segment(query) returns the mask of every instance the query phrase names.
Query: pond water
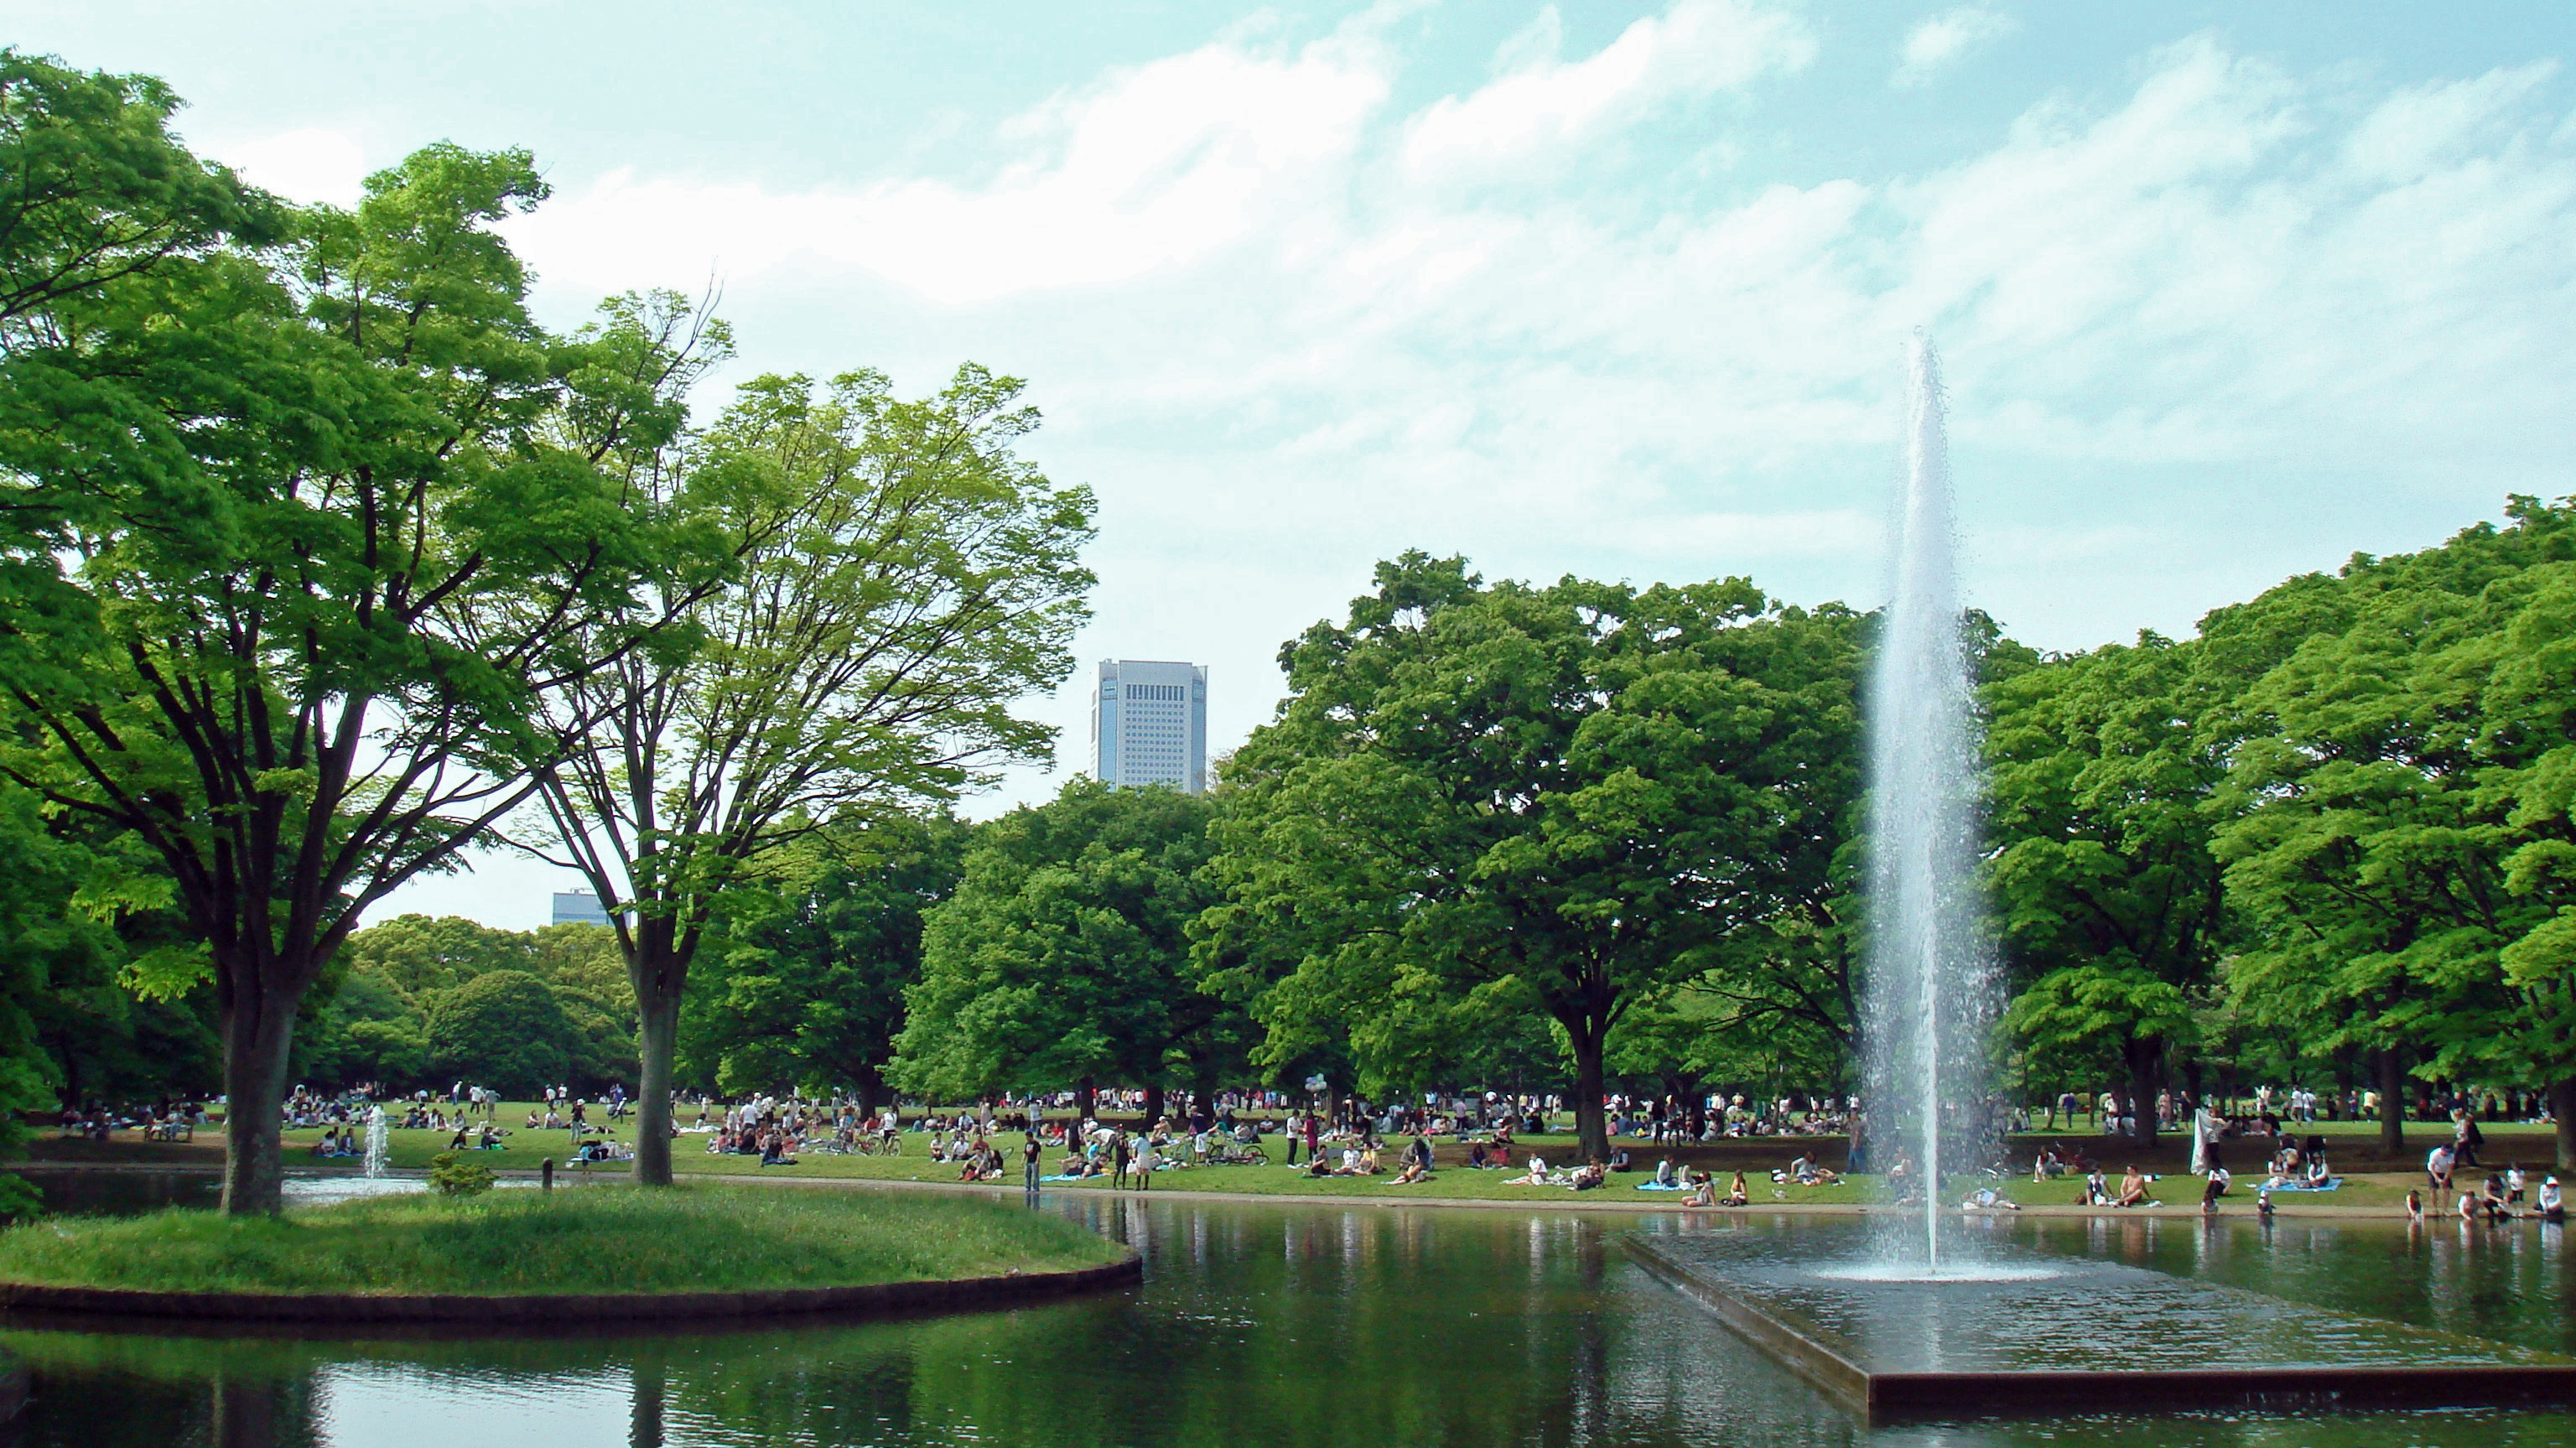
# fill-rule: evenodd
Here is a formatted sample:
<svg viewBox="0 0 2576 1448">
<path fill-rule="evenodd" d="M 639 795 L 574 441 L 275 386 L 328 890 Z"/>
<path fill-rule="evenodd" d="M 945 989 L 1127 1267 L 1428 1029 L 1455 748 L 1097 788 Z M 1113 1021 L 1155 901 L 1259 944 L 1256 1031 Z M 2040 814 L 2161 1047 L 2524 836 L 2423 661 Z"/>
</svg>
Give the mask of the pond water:
<svg viewBox="0 0 2576 1448">
<path fill-rule="evenodd" d="M 2150 1418 L 2124 1414 L 1867 1429 L 1634 1266 L 1618 1240 L 1627 1232 L 1794 1233 L 1801 1252 L 1860 1223 L 1759 1216 L 1698 1225 L 1676 1217 L 1152 1201 L 1060 1194 L 1045 1201 L 1143 1250 L 1148 1274 L 1136 1289 L 1018 1311 L 727 1333 L 341 1341 L 9 1329 L 0 1334 L 38 1373 L 38 1397 L 1 1445 L 335 1448 L 635 1448 L 639 1445 L 1024 1445 L 1035 1448 L 1447 1445 L 2141 1445 L 2576 1445 L 2576 1415 L 2469 1412 L 2317 1418 L 2244 1414 Z M 2409 1230 L 2391 1223 L 2032 1220 L 1992 1224 L 2016 1249 L 2127 1264 L 2547 1351 L 2576 1352 L 2576 1268 L 2562 1229 Z M 185 1199 L 203 1187 L 167 1186 L 157 1200 Z M 129 1182 L 126 1209 L 152 1199 Z M 2094 1329 L 2122 1331 L 2114 1307 Z"/>
</svg>

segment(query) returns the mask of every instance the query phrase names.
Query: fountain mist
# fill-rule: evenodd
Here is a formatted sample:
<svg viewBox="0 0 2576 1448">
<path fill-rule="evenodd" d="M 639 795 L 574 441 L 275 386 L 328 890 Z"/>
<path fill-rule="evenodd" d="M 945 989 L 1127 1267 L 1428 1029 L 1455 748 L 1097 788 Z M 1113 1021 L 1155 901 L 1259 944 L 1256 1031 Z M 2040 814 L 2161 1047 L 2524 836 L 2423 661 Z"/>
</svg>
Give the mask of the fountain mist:
<svg viewBox="0 0 2576 1448">
<path fill-rule="evenodd" d="M 1976 877 L 1978 768 L 1968 652 L 1954 577 L 1954 542 L 1943 399 L 1934 349 L 1918 332 L 1910 354 L 1908 473 L 1899 532 L 1895 595 L 1882 621 L 1871 700 L 1870 836 L 1872 847 L 1871 931 L 1865 994 L 1866 1142 L 1873 1169 L 1884 1171 L 1906 1160 L 1923 1207 L 1918 1245 L 1923 1271 L 1938 1272 L 1941 1258 L 1941 1177 L 1946 1165 L 1961 1168 L 1986 1104 L 1983 1034 L 1993 1012 L 1993 982 Z M 1916 1249 L 1891 1242 L 1891 1257 L 1912 1260 Z"/>
</svg>

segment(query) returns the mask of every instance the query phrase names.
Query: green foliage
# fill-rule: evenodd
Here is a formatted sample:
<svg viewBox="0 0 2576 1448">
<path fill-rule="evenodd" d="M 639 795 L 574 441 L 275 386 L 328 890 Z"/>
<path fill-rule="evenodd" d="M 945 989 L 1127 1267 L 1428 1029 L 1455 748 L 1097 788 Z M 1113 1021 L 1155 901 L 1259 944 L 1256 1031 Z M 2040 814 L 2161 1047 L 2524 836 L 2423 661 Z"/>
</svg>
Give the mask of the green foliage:
<svg viewBox="0 0 2576 1448">
<path fill-rule="evenodd" d="M 39 598 L 45 625 L 7 631 L 1 663 L 26 726 L 0 735 L 0 775 L 110 832 L 124 876 L 90 882 L 99 908 L 175 912 L 186 936 L 128 963 L 138 985 L 175 996 L 211 971 L 226 1034 L 236 1206 L 273 1211 L 278 1169 L 266 1106 L 281 1093 L 302 999 L 370 907 L 421 871 L 444 868 L 526 796 L 554 741 L 534 720 L 548 691 L 612 661 L 649 656 L 659 615 L 638 606 L 645 580 L 685 597 L 716 580 L 723 560 L 696 553 L 697 533 L 630 492 L 622 462 L 669 440 L 705 331 L 679 336 L 630 307 L 570 343 L 547 336 L 526 313 L 524 272 L 493 228 L 546 195 L 527 155 L 433 145 L 369 179 L 356 207 L 286 214 L 165 142 L 166 91 L 141 83 L 40 75 L 10 93 L 13 106 L 51 95 L 80 101 L 101 155 L 158 156 L 158 190 L 133 166 L 46 164 L 84 194 L 29 223 L 57 283 L 36 284 L 0 381 L 0 506 L 12 595 Z M 113 237 L 100 261 L 64 267 L 53 235 Z M 22 113 L 15 135 L 62 139 Z"/>
<path fill-rule="evenodd" d="M 685 1010 L 681 1033 L 683 1074 L 729 1093 L 771 1090 L 798 1083 L 825 1089 L 854 1089 L 871 1105 L 882 1097 L 885 1071 L 904 1021 L 904 991 L 921 977 L 923 914 L 950 896 L 962 874 L 969 827 L 945 812 L 838 823 L 766 860 L 762 889 L 741 891 L 741 908 L 714 949 L 700 958 L 701 981 Z"/>
<path fill-rule="evenodd" d="M 1203 874 L 1217 803 L 1166 788 L 1117 789 L 1078 777 L 1045 806 L 1018 809 L 977 829 L 955 894 L 924 917 L 922 977 L 907 993 L 907 1016 L 890 1076 L 906 1090 L 958 1101 L 1010 1089 L 1056 1089 L 1085 1082 L 1156 1086 L 1221 1077 L 1232 1023 L 1218 1001 L 1194 989 L 1187 927 L 1215 897 Z"/>
<path fill-rule="evenodd" d="M 2145 633 L 2136 644 L 2051 661 L 1987 686 L 1991 859 L 1988 876 L 2007 960 L 2017 991 L 2004 1023 L 2025 1047 L 2024 1079 L 2043 1086 L 2096 1088 L 2108 1079 L 2139 1101 L 2155 1097 L 2168 1050 L 2192 1044 L 2195 1002 L 2210 990 L 2226 927 L 2219 868 L 2210 843 L 2218 820 L 2211 796 L 2227 772 L 2226 739 L 2212 739 L 2206 724 L 2222 691 L 2188 646 Z M 2142 1111 L 2139 1129 L 2150 1136 L 2156 1123 Z"/>
<path fill-rule="evenodd" d="M 444 1197 L 471 1197 L 490 1191 L 495 1183 L 494 1172 L 478 1160 L 456 1152 L 442 1152 L 433 1157 L 427 1180 L 433 1191 Z"/>
<path fill-rule="evenodd" d="M 567 1082 L 575 1064 L 575 1026 L 544 980 L 523 971 L 503 970 L 486 973 L 431 998 L 422 1035 L 433 1072 L 496 1088 L 516 1099 L 531 1099 L 547 1087 Z"/>
<path fill-rule="evenodd" d="M 906 403 L 874 372 L 845 373 L 820 390 L 805 376 L 755 378 L 684 456 L 666 456 L 636 478 L 646 497 L 729 544 L 729 586 L 676 607 L 698 645 L 574 683 L 551 718 L 563 760 L 539 773 L 563 862 L 583 871 L 616 921 L 642 1018 L 638 1179 L 668 1180 L 667 1142 L 661 1129 L 676 1052 L 677 1018 L 695 957 L 761 859 L 841 813 L 947 800 L 1005 763 L 1043 758 L 1053 729 L 1013 714 L 1020 700 L 1062 681 L 1092 575 L 1078 563 L 1095 507 L 1086 488 L 1057 487 L 1014 451 L 1039 420 L 1019 399 L 1021 383 L 967 364 L 936 397 Z"/>
<path fill-rule="evenodd" d="M 549 1193 L 510 1191 L 455 1198 L 431 1194 L 367 1199 L 292 1214 L 282 1220 L 239 1220 L 201 1211 L 171 1210 L 135 1217 L 50 1220 L 0 1233 L 0 1281 L 175 1291 L 507 1294 L 618 1291 L 723 1291 L 846 1285 L 1072 1269 L 1117 1261 L 1122 1249 L 1064 1217 L 934 1194 L 782 1192 L 750 1186 L 694 1185 L 651 1194 L 603 1184 Z"/>
<path fill-rule="evenodd" d="M 2576 970 L 2564 914 L 2576 901 L 2564 862 L 2576 855 L 2566 782 L 2576 770 L 2576 716 L 2567 700 L 2576 676 L 2566 638 L 2576 626 L 2576 507 L 2515 499 L 2507 528 L 2470 528 L 2440 548 L 2386 561 L 2358 557 L 2337 581 L 2298 580 L 2248 608 L 2299 606 L 2306 636 L 2246 692 L 2246 713 L 2267 727 L 2249 733 L 2225 795 L 2236 815 L 2217 841 L 2230 894 L 2247 914 L 2256 939 L 2229 971 L 2232 990 L 2289 1027 L 2317 1054 L 2351 1046 L 2410 1051 L 2421 1074 L 2569 1091 L 2576 1080 Z"/>
<path fill-rule="evenodd" d="M 1213 871 L 1229 898 L 1204 918 L 1201 958 L 1215 984 L 1251 1000 L 1273 1060 L 1344 1033 L 1366 1084 L 1401 1085 L 1444 1076 L 1495 1011 L 1538 1009 L 1566 1031 L 1585 1151 L 1606 1150 L 1600 1106 L 1606 1036 L 1627 1012 L 1720 969 L 1744 971 L 1775 955 L 1781 919 L 1830 896 L 1831 833 L 1852 806 L 1852 617 L 1777 608 L 1744 580 L 1641 590 L 1569 579 L 1547 588 L 1481 582 L 1459 562 L 1413 554 L 1379 567 L 1377 594 L 1354 601 L 1347 624 L 1317 624 L 1283 653 L 1292 696 L 1227 767 L 1234 806 Z"/>
</svg>

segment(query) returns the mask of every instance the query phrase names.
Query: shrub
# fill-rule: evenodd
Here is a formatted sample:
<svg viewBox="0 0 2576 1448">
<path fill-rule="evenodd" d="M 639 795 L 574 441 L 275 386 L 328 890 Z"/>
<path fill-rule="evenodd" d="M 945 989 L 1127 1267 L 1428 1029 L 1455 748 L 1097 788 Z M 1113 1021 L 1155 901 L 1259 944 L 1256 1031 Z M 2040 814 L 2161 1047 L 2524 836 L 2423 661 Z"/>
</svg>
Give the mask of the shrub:
<svg viewBox="0 0 2576 1448">
<path fill-rule="evenodd" d="M 442 1152 L 433 1157 L 427 1179 L 434 1190 L 445 1196 L 472 1196 L 491 1190 L 495 1181 L 493 1170 L 481 1163 L 454 1152 Z"/>
</svg>

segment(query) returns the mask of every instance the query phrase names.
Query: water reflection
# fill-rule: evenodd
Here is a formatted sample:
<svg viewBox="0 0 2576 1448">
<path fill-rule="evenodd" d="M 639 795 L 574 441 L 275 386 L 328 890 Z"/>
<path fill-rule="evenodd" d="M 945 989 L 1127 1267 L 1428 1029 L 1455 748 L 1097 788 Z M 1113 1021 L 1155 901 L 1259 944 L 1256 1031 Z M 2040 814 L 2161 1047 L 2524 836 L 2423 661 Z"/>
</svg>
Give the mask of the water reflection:
<svg viewBox="0 0 2576 1448">
<path fill-rule="evenodd" d="M 1623 1232 L 1808 1230 L 1793 1219 L 1612 1218 L 1503 1212 L 1199 1204 L 1084 1195 L 1045 1203 L 1138 1245 L 1150 1261 L 1136 1290 L 1005 1313 L 721 1334 L 332 1342 L 11 1329 L 1 1336 L 37 1369 L 40 1395 L 13 1441 L 25 1448 L 441 1448 L 767 1448 L 771 1445 L 1013 1445 L 1017 1448 L 1310 1448 L 1390 1444 L 1674 1448 L 1684 1445 L 2023 1444 L 2117 1441 L 2142 1445 L 2436 1442 L 2576 1443 L 2567 1418 L 2445 1414 L 2433 1419 L 2097 1418 L 1888 1430 L 1873 1434 L 1632 1266 L 1617 1240 Z M 2134 1220 L 2021 1222 L 2006 1233 L 2027 1248 L 2092 1255 L 2545 1347 L 2575 1347 L 2562 1305 L 2572 1284 L 2561 1236 L 2462 1238 L 2296 1220 L 2222 1227 Z"/>
</svg>

